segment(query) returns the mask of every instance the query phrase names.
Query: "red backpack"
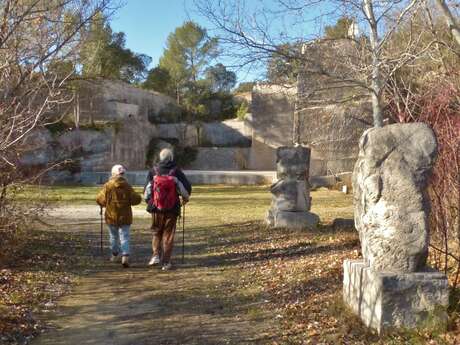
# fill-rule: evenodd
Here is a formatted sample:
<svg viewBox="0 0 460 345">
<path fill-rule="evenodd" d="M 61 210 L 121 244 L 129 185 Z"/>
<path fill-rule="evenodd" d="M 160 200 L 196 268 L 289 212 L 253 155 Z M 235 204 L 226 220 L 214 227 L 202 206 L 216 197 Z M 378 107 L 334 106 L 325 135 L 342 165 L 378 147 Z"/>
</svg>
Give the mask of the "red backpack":
<svg viewBox="0 0 460 345">
<path fill-rule="evenodd" d="M 168 175 L 160 175 L 158 170 L 156 168 L 155 173 L 152 184 L 152 202 L 155 209 L 162 212 L 173 210 L 179 200 L 178 195 L 176 189 L 176 184 L 174 175 L 175 173 L 175 169 L 171 170 Z"/>
</svg>

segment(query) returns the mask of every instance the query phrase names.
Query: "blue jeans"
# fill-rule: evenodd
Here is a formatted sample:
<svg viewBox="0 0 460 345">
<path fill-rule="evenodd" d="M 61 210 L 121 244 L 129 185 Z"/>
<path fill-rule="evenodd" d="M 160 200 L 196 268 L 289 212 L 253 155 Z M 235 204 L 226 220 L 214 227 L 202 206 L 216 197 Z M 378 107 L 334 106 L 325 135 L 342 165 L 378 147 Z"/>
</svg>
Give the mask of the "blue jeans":
<svg viewBox="0 0 460 345">
<path fill-rule="evenodd" d="M 130 229 L 130 225 L 124 225 L 120 226 L 108 224 L 110 240 L 111 250 L 113 254 L 119 254 L 121 248 L 121 256 L 128 256 L 129 254 Z"/>
</svg>

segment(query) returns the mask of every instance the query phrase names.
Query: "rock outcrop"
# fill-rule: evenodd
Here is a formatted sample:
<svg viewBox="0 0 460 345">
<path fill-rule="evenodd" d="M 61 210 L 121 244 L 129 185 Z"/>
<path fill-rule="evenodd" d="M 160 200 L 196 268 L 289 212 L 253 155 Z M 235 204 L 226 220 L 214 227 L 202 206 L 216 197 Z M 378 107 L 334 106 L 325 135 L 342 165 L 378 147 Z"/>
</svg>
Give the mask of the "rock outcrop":
<svg viewBox="0 0 460 345">
<path fill-rule="evenodd" d="M 360 236 L 363 260 L 345 260 L 344 265 L 344 275 L 343 288 L 345 302 L 354 312 L 360 316 L 364 323 L 380 332 L 386 328 L 402 327 L 407 328 L 418 327 L 427 321 L 444 323 L 449 296 L 447 279 L 445 275 L 426 267 L 429 239 L 428 211 L 429 207 L 425 192 L 430 171 L 436 155 L 437 144 L 433 132 L 427 125 L 421 123 L 397 124 L 367 130 L 359 141 L 359 155 L 354 170 L 353 181 L 355 216 L 355 224 Z"/>
<path fill-rule="evenodd" d="M 414 272 L 420 270 L 425 266 L 428 249 L 428 214 L 429 206 L 424 192 L 427 184 L 427 179 L 435 158 L 437 145 L 433 132 L 427 125 L 420 123 L 401 125 L 392 125 L 379 129 L 373 128 L 365 132 L 360 141 L 359 146 L 360 151 L 353 175 L 353 183 L 356 227 L 360 235 L 363 256 L 374 269 L 402 272 Z"/>
<path fill-rule="evenodd" d="M 293 145 L 294 135 L 294 124 L 299 127 L 300 142 L 311 149 L 310 166 L 310 176 L 337 174 L 352 171 L 358 154 L 358 141 L 364 131 L 372 126 L 372 114 L 370 102 L 366 99 L 347 102 L 334 102 L 335 97 L 341 96 L 332 94 L 322 103 L 310 104 L 310 84 L 304 80 L 306 76 L 301 73 L 297 84 L 290 87 L 260 84 L 254 87 L 253 92 L 252 114 L 245 120 L 253 132 L 253 139 L 250 164 L 251 169 L 272 170 L 276 159 L 276 147 Z"/>
</svg>

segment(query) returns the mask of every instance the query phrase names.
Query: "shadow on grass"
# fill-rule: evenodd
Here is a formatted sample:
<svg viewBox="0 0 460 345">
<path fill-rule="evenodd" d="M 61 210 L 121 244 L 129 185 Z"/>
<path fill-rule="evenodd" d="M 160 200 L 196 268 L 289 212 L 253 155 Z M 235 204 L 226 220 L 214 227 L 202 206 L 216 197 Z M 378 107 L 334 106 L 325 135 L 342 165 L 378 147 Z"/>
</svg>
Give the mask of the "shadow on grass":
<svg viewBox="0 0 460 345">
<path fill-rule="evenodd" d="M 310 256 L 324 253 L 349 250 L 355 248 L 359 243 L 357 238 L 351 238 L 344 242 L 320 245 L 321 238 L 328 238 L 338 233 L 337 228 L 330 226 L 322 226 L 319 230 L 312 232 L 307 232 L 303 230 L 270 229 L 259 222 L 245 222 L 214 226 L 210 229 L 204 228 L 197 228 L 190 232 L 188 242 L 185 248 L 188 258 L 188 267 L 201 266 L 215 267 L 220 266 L 224 267 L 281 258 L 292 259 L 309 255 Z M 289 240 L 297 237 L 296 243 L 289 246 L 272 246 L 272 244 L 284 239 Z M 245 244 L 244 250 L 235 251 L 231 249 Z M 271 248 L 253 249 L 261 245 L 266 247 L 269 243 Z M 199 255 L 206 253 L 209 255 Z"/>
<path fill-rule="evenodd" d="M 357 245 L 356 241 L 351 241 L 349 242 L 336 244 L 318 245 L 314 243 L 307 244 L 301 243 L 281 248 L 275 248 L 255 250 L 242 253 L 231 253 L 216 255 L 209 257 L 204 260 L 199 258 L 192 259 L 196 265 L 215 266 L 242 265 L 240 264 L 253 263 L 281 258 L 286 259 L 293 259 L 308 256 L 312 256 L 329 252 L 334 252 L 353 249 Z"/>
</svg>

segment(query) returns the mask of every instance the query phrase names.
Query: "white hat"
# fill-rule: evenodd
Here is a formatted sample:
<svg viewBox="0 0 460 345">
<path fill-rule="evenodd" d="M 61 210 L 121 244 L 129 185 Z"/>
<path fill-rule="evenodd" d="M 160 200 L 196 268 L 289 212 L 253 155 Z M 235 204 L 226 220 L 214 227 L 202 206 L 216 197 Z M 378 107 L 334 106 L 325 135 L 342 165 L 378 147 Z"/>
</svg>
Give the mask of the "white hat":
<svg viewBox="0 0 460 345">
<path fill-rule="evenodd" d="M 123 175 L 126 171 L 126 170 L 122 165 L 118 164 L 116 165 L 114 165 L 111 170 L 112 177 L 117 177 L 115 176 Z"/>
<path fill-rule="evenodd" d="M 165 148 L 161 150 L 159 155 L 160 161 L 164 161 L 168 162 L 169 161 L 173 161 L 174 157 L 173 152 L 172 150 L 168 148 Z"/>
</svg>

